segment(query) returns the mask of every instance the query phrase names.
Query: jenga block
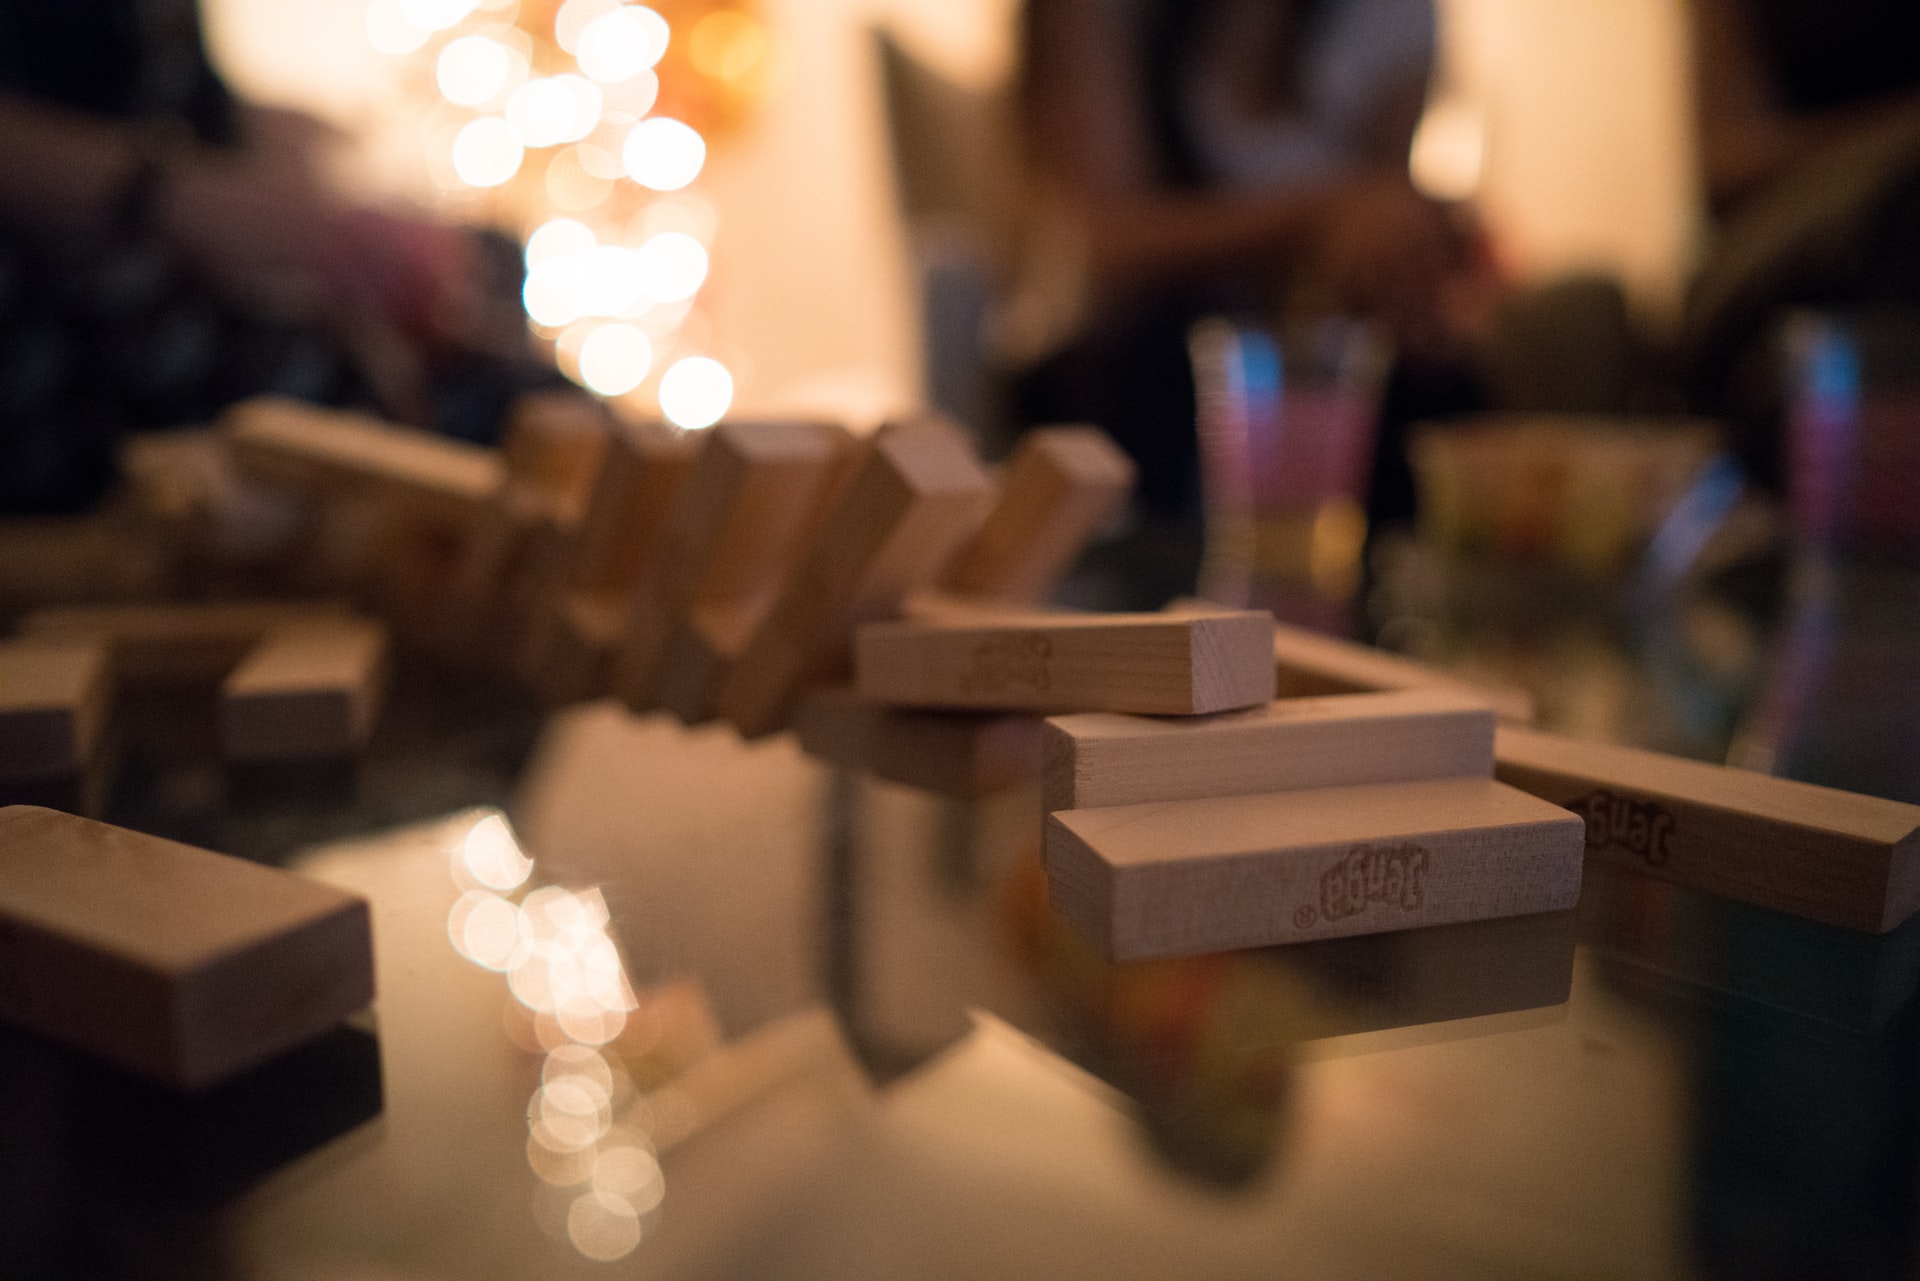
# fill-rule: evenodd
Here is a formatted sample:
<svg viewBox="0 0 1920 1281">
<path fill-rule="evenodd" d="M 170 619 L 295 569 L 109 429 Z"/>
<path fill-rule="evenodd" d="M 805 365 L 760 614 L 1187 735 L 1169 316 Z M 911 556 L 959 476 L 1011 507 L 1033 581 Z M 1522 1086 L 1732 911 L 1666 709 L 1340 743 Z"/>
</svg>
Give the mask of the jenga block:
<svg viewBox="0 0 1920 1281">
<path fill-rule="evenodd" d="M 627 614 L 625 598 L 611 593 L 564 592 L 548 615 L 548 630 L 536 656 L 538 664 L 525 672 L 530 685 L 551 705 L 562 706 L 599 697 L 606 692 Z"/>
<path fill-rule="evenodd" d="M 1577 816 L 1488 779 L 1447 779 L 1062 811 L 1047 818 L 1045 848 L 1051 902 L 1111 956 L 1120 960 L 1209 952 L 1571 909 L 1580 895 L 1582 826 Z"/>
<path fill-rule="evenodd" d="M 677 627 L 696 603 L 766 600 L 794 561 L 805 532 L 815 521 L 843 454 L 852 445 L 843 428 L 824 423 L 726 422 L 713 428 L 676 503 L 657 569 L 636 591 L 626 636 L 616 666 L 614 688 L 631 709 L 646 710 L 661 704 L 666 651 Z"/>
<path fill-rule="evenodd" d="M 1046 712 L 1105 711 L 1188 715 L 1248 707 L 1268 702 L 1273 694 L 1272 618 L 1262 611 L 1222 611 L 1175 614 L 1072 614 L 1008 611 L 996 622 L 974 619 L 951 622 L 903 621 L 862 626 L 856 638 L 856 688 L 865 696 L 896 705 L 928 708 L 1018 710 Z"/>
<path fill-rule="evenodd" d="M 1454 777 L 1491 777 L 1495 717 L 1486 704 L 1451 691 L 1432 689 L 1281 700 L 1247 711 L 1176 720 L 1098 713 L 1057 717 L 1046 722 L 1044 812 L 1197 798 Z"/>
<path fill-rule="evenodd" d="M 0 783 L 38 782 L 82 776 L 94 758 L 108 711 L 111 689 L 109 654 L 104 642 L 83 640 L 67 642 L 0 642 Z"/>
<path fill-rule="evenodd" d="M 346 755 L 363 748 L 371 735 L 384 692 L 388 646 L 385 626 L 369 620 L 343 619 L 337 622 L 290 627 L 270 633 L 226 678 L 222 686 L 220 715 L 225 753 L 230 760 L 248 762 L 299 759 Z"/>
<path fill-rule="evenodd" d="M 682 432 L 660 422 L 616 423 L 576 537 L 565 586 L 589 591 L 630 590 L 657 566 L 676 497 L 705 439 L 704 433 Z"/>
<path fill-rule="evenodd" d="M 1015 604 L 1040 604 L 1094 536 L 1111 519 L 1131 493 L 1136 473 L 1133 464 L 1105 433 L 1094 427 L 1062 426 L 1037 429 L 1023 437 L 1004 468 L 998 500 L 978 534 L 964 547 L 941 581 L 947 591 Z"/>
<path fill-rule="evenodd" d="M 845 687 L 815 687 L 802 698 L 793 723 L 804 751 L 846 768 L 861 770 L 881 778 L 964 800 L 1036 781 L 1041 770 L 1040 721 L 1033 716 L 903 711 L 865 698 Z"/>
<path fill-rule="evenodd" d="M 373 974 L 369 914 L 365 900 L 289 873 L 46 809 L 19 806 L 0 809 L 0 1017 L 136 1073 L 185 1090 L 209 1086 L 335 1026 L 373 998 Z"/>
<path fill-rule="evenodd" d="M 79 517 L 0 517 L 0 603 L 16 608 L 71 601 L 146 600 L 166 595 L 178 571 L 172 547 L 122 512 L 110 510 Z"/>
<path fill-rule="evenodd" d="M 524 394 L 514 404 L 500 445 L 509 485 L 554 499 L 578 512 L 585 505 L 594 486 L 608 443 L 612 425 L 604 403 L 583 392 L 553 391 Z"/>
<path fill-rule="evenodd" d="M 762 600 L 696 605 L 670 636 L 661 664 L 662 674 L 660 704 L 689 726 L 705 723 L 719 716 L 719 697 L 732 669 L 767 612 L 768 602 Z"/>
<path fill-rule="evenodd" d="M 1427 688 L 1451 689 L 1490 704 L 1503 722 L 1529 724 L 1535 715 L 1532 700 L 1524 691 L 1498 686 L 1483 686 L 1453 677 L 1425 665 L 1375 649 L 1285 624 L 1276 625 L 1273 647 L 1279 696 L 1288 697 Z"/>
<path fill-rule="evenodd" d="M 514 663 L 527 649 L 529 628 L 551 607 L 551 591 L 565 564 L 558 549 L 578 524 L 567 498 L 511 484 L 479 513 L 467 538 L 457 545 L 451 574 L 438 593 L 438 607 L 428 612 L 439 623 L 436 650 L 488 666 Z"/>
<path fill-rule="evenodd" d="M 211 603 L 57 607 L 38 610 L 22 621 L 21 636 L 35 640 L 98 640 L 109 646 L 115 679 L 123 684 L 218 681 L 271 631 L 285 627 L 341 620 L 349 616 L 343 606 L 330 602 L 224 601 Z"/>
<path fill-rule="evenodd" d="M 916 425 L 877 432 L 845 479 L 777 599 L 729 672 L 719 698 L 720 711 L 747 737 L 758 737 L 784 725 L 804 684 L 843 677 L 848 667 L 848 647 L 854 625 L 892 614 L 907 595 L 928 585 L 960 543 L 976 529 L 990 502 L 991 488 L 977 461 L 955 433 Z"/>
<path fill-rule="evenodd" d="M 242 402 L 229 410 L 221 422 L 236 466 L 258 480 L 309 492 L 386 498 L 417 519 L 436 524 L 464 525 L 505 483 L 506 469 L 497 451 L 357 415 L 324 410 L 275 397 Z"/>
<path fill-rule="evenodd" d="M 1847 928 L 1883 934 L 1920 911 L 1920 807 L 1635 749 L 1586 743 L 1503 725 L 1496 739 L 1496 775 L 1515 786 L 1585 817 L 1587 857 L 1720 896 Z"/>
</svg>

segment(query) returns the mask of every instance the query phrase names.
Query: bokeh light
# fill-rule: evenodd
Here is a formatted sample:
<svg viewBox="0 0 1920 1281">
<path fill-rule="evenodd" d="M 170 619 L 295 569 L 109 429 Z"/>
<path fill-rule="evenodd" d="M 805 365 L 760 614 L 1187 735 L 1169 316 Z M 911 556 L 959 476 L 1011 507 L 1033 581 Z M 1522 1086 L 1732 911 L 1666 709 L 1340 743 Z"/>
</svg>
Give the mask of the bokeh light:
<svg viewBox="0 0 1920 1281">
<path fill-rule="evenodd" d="M 579 358 L 582 381 L 592 390 L 602 395 L 617 396 L 633 390 L 645 380 L 652 363 L 652 344 L 644 332 L 631 324 L 616 323 L 603 326 L 590 335 L 582 345 Z"/>
<path fill-rule="evenodd" d="M 662 376 L 659 389 L 661 411 L 674 424 L 684 429 L 698 429 L 710 426 L 724 417 L 731 404 L 734 390 L 732 376 L 725 366 L 710 357 L 689 357 L 676 362 Z"/>
<path fill-rule="evenodd" d="M 651 8 L 636 5 L 622 7 L 596 17 L 580 31 L 575 51 L 582 71 L 594 80 L 610 83 L 624 82 L 647 71 L 660 61 L 669 44 L 669 28 L 666 20 Z"/>
<path fill-rule="evenodd" d="M 365 13 L 364 28 L 370 44 L 380 53 L 396 56 L 412 53 L 423 47 L 431 37 L 432 30 L 409 19 L 399 0 L 372 0 Z"/>
<path fill-rule="evenodd" d="M 515 889 L 525 882 L 532 871 L 533 863 L 523 852 L 503 815 L 490 814 L 474 822 L 461 842 L 460 859 L 462 870 L 479 884 L 493 890 L 503 892 Z"/>
<path fill-rule="evenodd" d="M 593 21 L 621 7 L 621 0 L 565 0 L 554 14 L 554 39 L 559 48 L 569 54 L 577 54 L 581 34 Z"/>
<path fill-rule="evenodd" d="M 431 31 L 445 30 L 460 24 L 477 6 L 479 0 L 401 0 L 401 10 L 408 22 Z"/>
<path fill-rule="evenodd" d="M 599 88 L 582 76 L 568 73 L 529 80 L 514 90 L 506 105 L 506 121 L 517 130 L 525 146 L 539 148 L 576 141 L 587 136 L 599 122 L 602 102 Z"/>
<path fill-rule="evenodd" d="M 471 35 L 458 38 L 448 43 L 437 58 L 435 73 L 437 87 L 449 102 L 466 106 L 478 106 L 491 100 L 505 89 L 512 67 L 512 54 L 505 46 L 487 36 Z"/>
<path fill-rule="evenodd" d="M 452 161 L 455 172 L 462 181 L 475 188 L 495 188 L 511 179 L 521 166 L 524 153 L 521 140 L 514 128 L 501 118 L 488 116 L 472 120 L 456 134 L 452 148 Z"/>
<path fill-rule="evenodd" d="M 596 246 L 597 238 L 593 230 L 578 220 L 569 218 L 556 218 L 543 223 L 528 238 L 525 248 L 525 262 L 530 269 L 544 259 L 589 252 Z"/>
<path fill-rule="evenodd" d="M 638 1216 L 633 1208 L 620 1199 L 597 1192 L 587 1192 L 576 1198 L 568 1210 L 567 1225 L 569 1240 L 582 1255 L 597 1262 L 612 1262 L 628 1255 L 638 1246 L 642 1234 Z"/>
<path fill-rule="evenodd" d="M 706 146 L 699 134 L 683 122 L 666 117 L 641 120 L 629 133 L 623 147 L 622 158 L 628 174 L 638 183 L 655 191 L 674 191 L 689 185 L 699 174 L 705 162 Z"/>
<path fill-rule="evenodd" d="M 664 302 L 676 302 L 692 297 L 706 280 L 709 263 L 707 250 L 699 241 L 684 233 L 670 232 L 654 236 L 645 242 L 638 252 L 642 286 L 653 299 Z"/>
</svg>

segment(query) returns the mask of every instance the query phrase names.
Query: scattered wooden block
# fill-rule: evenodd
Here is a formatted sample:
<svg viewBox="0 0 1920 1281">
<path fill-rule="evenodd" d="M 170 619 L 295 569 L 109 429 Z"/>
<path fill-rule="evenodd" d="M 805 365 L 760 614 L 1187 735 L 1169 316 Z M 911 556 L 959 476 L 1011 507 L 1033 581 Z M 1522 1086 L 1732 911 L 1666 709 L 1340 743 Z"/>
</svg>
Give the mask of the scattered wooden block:
<svg viewBox="0 0 1920 1281">
<path fill-rule="evenodd" d="M 1883 934 L 1920 911 L 1920 807 L 1629 748 L 1586 743 L 1503 725 L 1496 739 L 1496 775 L 1515 786 L 1585 817 L 1587 857 L 1720 896 L 1847 928 Z"/>
<path fill-rule="evenodd" d="M 625 640 L 615 667 L 614 690 L 633 710 L 648 710 L 662 703 L 667 649 L 678 627 L 697 603 L 766 602 L 792 564 L 851 443 L 844 429 L 831 424 L 806 422 L 723 422 L 712 429 L 678 497 L 657 567 L 635 593 Z"/>
<path fill-rule="evenodd" d="M 0 602 L 12 608 L 39 606 L 53 602 L 155 599 L 171 588 L 178 568 L 171 547 L 122 511 L 111 510 L 79 517 L 12 517 L 0 519 Z"/>
<path fill-rule="evenodd" d="M 236 467 L 257 480 L 310 493 L 382 498 L 393 503 L 420 521 L 463 526 L 504 485 L 507 471 L 497 451 L 358 415 L 322 409 L 279 398 L 258 398 L 231 407 L 221 421 Z"/>
<path fill-rule="evenodd" d="M 1503 722 L 1530 724 L 1535 714 L 1531 698 L 1522 691 L 1499 686 L 1481 686 L 1451 676 L 1411 660 L 1368 647 L 1288 625 L 1277 625 L 1272 646 L 1280 697 L 1297 697 L 1375 691 L 1429 688 L 1450 689 L 1490 704 Z"/>
<path fill-rule="evenodd" d="M 607 443 L 603 460 L 572 546 L 565 586 L 581 590 L 629 592 L 653 570 L 665 548 L 665 535 L 679 489 L 685 482 L 705 437 L 701 433 L 680 431 L 661 422 L 617 423 Z"/>
<path fill-rule="evenodd" d="M 1033 716 L 903 711 L 862 697 L 847 687 L 829 686 L 812 688 L 801 701 L 793 723 L 804 751 L 845 768 L 865 771 L 877 777 L 964 800 L 1031 783 L 1039 777 L 1041 761 L 1040 721 Z"/>
<path fill-rule="evenodd" d="M 731 671 L 769 609 L 767 600 L 696 605 L 672 632 L 663 655 L 660 704 L 688 726 L 703 724 L 719 716 L 719 697 Z"/>
<path fill-rule="evenodd" d="M 848 643 L 855 624 L 892 614 L 907 595 L 928 585 L 960 543 L 978 527 L 992 498 L 989 482 L 964 441 L 954 431 L 917 424 L 895 428 L 883 427 L 861 452 L 772 607 L 729 671 L 719 698 L 720 711 L 749 739 L 783 727 L 803 686 L 844 676 L 848 665 Z"/>
<path fill-rule="evenodd" d="M 1580 893 L 1582 828 L 1577 816 L 1488 779 L 1447 779 L 1062 811 L 1047 818 L 1045 850 L 1050 896 L 1055 907 L 1116 960 L 1211 952 L 1572 909 Z"/>
<path fill-rule="evenodd" d="M 1043 712 L 1106 711 L 1188 715 L 1248 707 L 1268 702 L 1273 695 L 1272 618 L 1262 611 L 1167 614 L 1062 614 L 1009 611 L 997 621 L 907 621 L 867 624 L 856 637 L 856 686 L 861 694 L 891 704 L 926 708 L 1020 710 Z"/>
<path fill-rule="evenodd" d="M 1452 777 L 1491 777 L 1495 715 L 1484 703 L 1449 690 L 1425 689 L 1281 700 L 1247 711 L 1176 720 L 1098 713 L 1057 717 L 1045 722 L 1044 811 Z"/>
<path fill-rule="evenodd" d="M 223 601 L 206 603 L 52 607 L 33 612 L 21 623 L 21 637 L 38 641 L 64 640 L 105 642 L 110 652 L 115 679 L 123 685 L 217 682 L 271 631 L 349 618 L 344 606 L 331 602 Z"/>
<path fill-rule="evenodd" d="M 279 761 L 349 755 L 364 747 L 372 733 L 384 692 L 388 646 L 385 626 L 369 620 L 344 619 L 273 631 L 222 682 L 220 711 L 223 746 L 227 759 L 238 762 Z"/>
<path fill-rule="evenodd" d="M 580 391 L 552 391 L 524 394 L 513 405 L 500 445 L 509 485 L 546 496 L 578 511 L 583 508 L 595 485 L 612 430 L 605 403 Z"/>
<path fill-rule="evenodd" d="M 553 707 L 594 699 L 607 690 L 626 617 L 626 602 L 621 596 L 605 593 L 565 592 L 550 611 L 546 634 L 536 654 L 530 655 L 538 663 L 523 672 L 536 692 Z"/>
<path fill-rule="evenodd" d="M 66 642 L 0 642 L 0 784 L 34 783 L 81 777 L 93 761 L 108 714 L 112 683 L 108 649 L 103 642 L 85 640 Z"/>
<path fill-rule="evenodd" d="M 0 1018 L 177 1089 L 202 1089 L 330 1029 L 373 998 L 373 970 L 368 907 L 363 899 L 282 871 L 49 810 L 18 806 L 0 809 Z"/>
<path fill-rule="evenodd" d="M 1104 432 L 1086 425 L 1034 429 L 1021 439 L 1003 470 L 998 500 L 978 533 L 961 551 L 940 582 L 946 591 L 1016 604 L 1038 604 L 1044 601 L 1088 543 L 1124 504 L 1135 482 L 1135 466 Z"/>
</svg>

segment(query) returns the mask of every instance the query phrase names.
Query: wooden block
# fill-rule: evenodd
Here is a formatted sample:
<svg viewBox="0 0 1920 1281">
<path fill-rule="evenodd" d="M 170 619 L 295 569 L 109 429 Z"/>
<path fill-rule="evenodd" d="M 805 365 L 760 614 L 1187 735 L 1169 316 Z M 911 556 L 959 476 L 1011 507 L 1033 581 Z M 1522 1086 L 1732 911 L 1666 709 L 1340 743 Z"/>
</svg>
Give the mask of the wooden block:
<svg viewBox="0 0 1920 1281">
<path fill-rule="evenodd" d="M 511 484 L 482 510 L 466 539 L 455 549 L 456 559 L 449 579 L 443 586 L 444 603 L 437 609 L 440 636 L 435 649 L 490 667 L 514 665 L 525 652 L 534 620 L 550 612 L 553 585 L 559 581 L 563 564 L 556 552 L 571 529 L 577 529 L 578 515 L 564 497 Z"/>
<path fill-rule="evenodd" d="M 505 484 L 506 468 L 497 451 L 358 415 L 325 410 L 278 398 L 259 398 L 234 405 L 221 421 L 236 467 L 257 480 L 310 493 L 385 498 L 424 522 L 464 525 Z"/>
<path fill-rule="evenodd" d="M 374 992 L 369 913 L 365 900 L 289 873 L 46 809 L 18 806 L 0 809 L 0 1018 L 175 1088 L 202 1089 L 323 1032 L 368 1003 Z"/>
<path fill-rule="evenodd" d="M 1491 777 L 1495 718 L 1486 704 L 1445 689 L 1282 699 L 1259 708 L 1199 718 L 1163 719 L 1102 713 L 1062 716 L 1046 721 L 1044 811 L 1452 777 Z"/>
<path fill-rule="evenodd" d="M 564 586 L 589 591 L 630 590 L 654 569 L 665 546 L 665 536 L 676 499 L 706 438 L 702 432 L 683 432 L 659 422 L 616 423 L 576 536 Z"/>
<path fill-rule="evenodd" d="M 690 610 L 698 603 L 766 601 L 790 568 L 810 527 L 817 521 L 828 489 L 851 442 L 844 429 L 827 423 L 725 422 L 713 428 L 679 495 L 657 567 L 636 592 L 614 679 L 614 691 L 635 711 L 661 706 L 667 647 Z"/>
<path fill-rule="evenodd" d="M 1464 681 L 1419 663 L 1372 648 L 1280 623 L 1275 630 L 1273 649 L 1279 696 L 1285 697 L 1428 688 L 1451 689 L 1490 704 L 1503 722 L 1530 724 L 1535 714 L 1531 697 L 1519 690 L 1496 686 L 1483 686 Z"/>
<path fill-rule="evenodd" d="M 500 446 L 509 485 L 547 496 L 579 512 L 583 509 L 593 489 L 606 451 L 612 427 L 604 402 L 578 391 L 552 391 L 524 394 L 514 402 Z"/>
<path fill-rule="evenodd" d="M 370 620 L 345 619 L 335 622 L 290 627 L 272 632 L 228 675 L 222 685 L 220 714 L 223 745 L 227 759 L 238 762 L 276 761 L 348 755 L 363 748 L 371 736 L 384 693 L 388 650 L 386 627 Z"/>
<path fill-rule="evenodd" d="M 1104 711 L 1186 715 L 1249 707 L 1269 702 L 1273 694 L 1272 619 L 1264 611 L 1220 611 L 1204 614 L 1067 614 L 1009 611 L 996 623 L 978 619 L 949 622 L 905 621 L 864 625 L 856 637 L 856 686 L 862 695 L 896 705 L 929 708 L 1019 710 L 1042 712 Z"/>
<path fill-rule="evenodd" d="M 1091 540 L 1118 511 L 1133 490 L 1135 466 L 1104 432 L 1088 425 L 1038 428 L 1021 438 L 1003 471 L 998 499 L 978 534 L 964 547 L 941 580 L 943 589 L 1013 604 L 1041 604 Z"/>
<path fill-rule="evenodd" d="M 75 778 L 84 775 L 95 756 L 108 713 L 112 686 L 109 653 L 104 642 L 84 640 L 67 642 L 0 642 L 0 783 L 17 784 Z"/>
<path fill-rule="evenodd" d="M 768 610 L 768 601 L 696 605 L 675 629 L 668 641 L 662 663 L 660 704 L 688 726 L 703 724 L 719 716 L 719 697 L 732 670 Z"/>
<path fill-rule="evenodd" d="M 70 601 L 147 600 L 165 596 L 178 573 L 172 547 L 122 512 L 112 510 L 80 517 L 0 517 L 0 603 L 15 608 Z"/>
<path fill-rule="evenodd" d="M 1114 960 L 1220 951 L 1570 909 L 1580 896 L 1582 825 L 1575 815 L 1488 779 L 1446 779 L 1061 811 L 1047 819 L 1045 844 L 1050 900 Z"/>
<path fill-rule="evenodd" d="M 903 711 L 862 697 L 847 687 L 825 686 L 812 689 L 801 700 L 793 723 L 803 749 L 816 757 L 881 778 L 964 800 L 1031 783 L 1039 777 L 1041 762 L 1040 720 L 1033 716 Z"/>
<path fill-rule="evenodd" d="M 626 617 L 626 600 L 619 595 L 608 593 L 565 592 L 549 615 L 549 631 L 537 654 L 538 665 L 524 673 L 537 693 L 555 707 L 598 698 L 607 692 Z"/>
<path fill-rule="evenodd" d="M 346 608 L 336 602 L 222 601 L 209 603 L 55 607 L 35 611 L 21 623 L 21 636 L 35 640 L 103 641 L 109 648 L 115 679 L 122 685 L 161 683 L 211 683 L 219 680 L 272 630 L 349 618 Z"/>
<path fill-rule="evenodd" d="M 1920 807 L 1634 749 L 1585 743 L 1544 733 L 1503 726 L 1496 739 L 1496 776 L 1513 785 L 1585 817 L 1587 856 L 1644 874 L 1816 921 L 1876 933 L 1888 932 L 1920 910 Z"/>
<path fill-rule="evenodd" d="M 843 677 L 848 668 L 851 632 L 858 623 L 892 615 L 906 596 L 929 585 L 960 543 L 977 529 L 991 500 L 991 486 L 975 458 L 953 432 L 916 426 L 881 430 L 861 452 L 775 602 L 728 673 L 719 698 L 720 711 L 746 736 L 756 737 L 784 726 L 804 685 Z"/>
</svg>

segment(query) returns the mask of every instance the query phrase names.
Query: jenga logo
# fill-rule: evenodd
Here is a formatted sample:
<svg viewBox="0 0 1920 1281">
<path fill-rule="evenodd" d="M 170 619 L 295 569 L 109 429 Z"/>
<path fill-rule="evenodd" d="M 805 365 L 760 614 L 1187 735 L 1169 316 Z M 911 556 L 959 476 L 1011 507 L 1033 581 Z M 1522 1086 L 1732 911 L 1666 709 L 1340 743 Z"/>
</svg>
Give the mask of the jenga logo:
<svg viewBox="0 0 1920 1281">
<path fill-rule="evenodd" d="M 1567 806 L 1584 816 L 1585 822 L 1585 844 L 1591 849 L 1611 847 L 1628 851 L 1644 859 L 1649 865 L 1658 866 L 1668 861 L 1675 822 L 1673 814 L 1656 804 L 1618 795 L 1601 788 Z"/>
<path fill-rule="evenodd" d="M 1418 910 L 1424 900 L 1424 880 L 1429 854 L 1422 846 L 1405 844 L 1390 846 L 1358 846 L 1321 876 L 1319 906 L 1303 905 L 1295 914 L 1295 924 L 1303 929 L 1318 920 L 1337 921 L 1359 914 L 1370 904 L 1380 904 L 1408 911 Z"/>
<path fill-rule="evenodd" d="M 1037 693 L 1046 691 L 1050 686 L 1051 640 L 1040 634 L 994 638 L 980 642 L 974 649 L 972 665 L 963 684 L 967 692 L 992 695 L 1018 691 Z"/>
</svg>

